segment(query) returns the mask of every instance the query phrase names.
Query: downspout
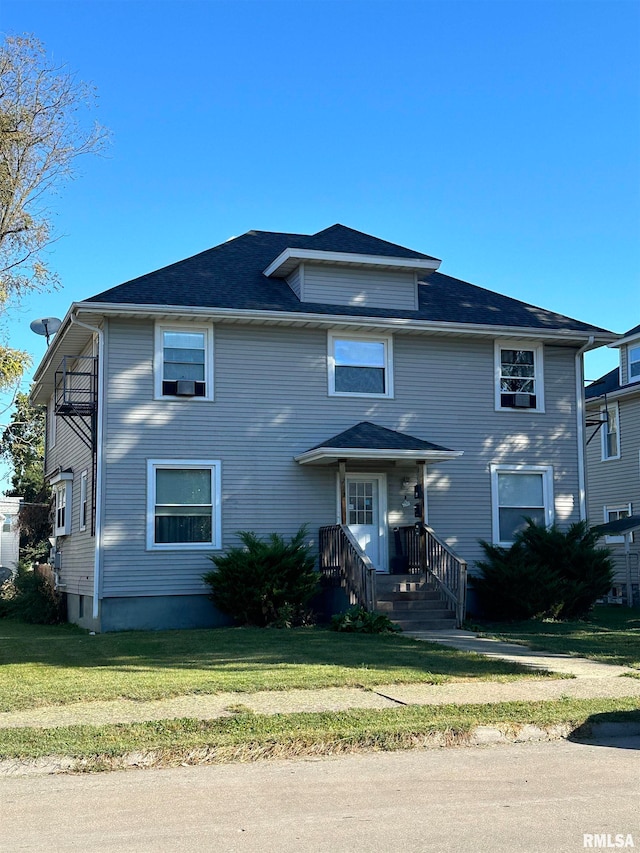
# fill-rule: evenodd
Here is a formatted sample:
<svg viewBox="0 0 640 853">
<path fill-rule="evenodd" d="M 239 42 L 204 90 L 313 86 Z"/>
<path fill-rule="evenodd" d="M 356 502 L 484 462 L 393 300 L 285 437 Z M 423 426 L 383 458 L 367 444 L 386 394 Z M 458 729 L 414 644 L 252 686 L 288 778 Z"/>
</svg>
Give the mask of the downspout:
<svg viewBox="0 0 640 853">
<path fill-rule="evenodd" d="M 95 497 L 95 541 L 94 564 L 93 605 L 92 615 L 95 620 L 99 618 L 99 597 L 101 581 L 102 553 L 102 530 L 103 526 L 102 513 L 103 457 L 103 418 L 104 396 L 104 331 L 100 328 L 89 325 L 78 320 L 72 313 L 70 321 L 96 334 L 98 338 L 98 385 L 97 389 L 98 411 L 96 430 L 96 463 L 95 476 L 96 480 Z"/>
<path fill-rule="evenodd" d="M 587 517 L 586 500 L 585 457 L 585 432 L 584 393 L 584 378 L 583 355 L 594 344 L 594 336 L 590 335 L 587 343 L 576 352 L 575 359 L 577 428 L 578 462 L 579 500 L 579 516 L 581 521 L 585 521 Z"/>
</svg>

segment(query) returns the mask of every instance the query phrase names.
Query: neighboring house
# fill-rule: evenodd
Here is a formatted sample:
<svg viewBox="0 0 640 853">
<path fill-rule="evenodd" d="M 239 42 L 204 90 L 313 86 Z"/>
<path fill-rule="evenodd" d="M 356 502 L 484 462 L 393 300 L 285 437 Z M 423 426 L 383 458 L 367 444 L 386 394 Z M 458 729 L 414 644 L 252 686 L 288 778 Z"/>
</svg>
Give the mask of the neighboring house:
<svg viewBox="0 0 640 853">
<path fill-rule="evenodd" d="M 36 372 L 32 401 L 49 409 L 45 471 L 54 490 L 57 577 L 67 596 L 70 619 L 94 630 L 219 624 L 223 621 L 209 600 L 201 576 L 211 567 L 208 557 L 237 543 L 237 530 L 291 535 L 304 523 L 319 554 L 322 574 L 369 607 L 416 609 L 416 601 L 393 601 L 401 589 L 422 590 L 421 584 L 398 586 L 388 572 L 426 572 L 460 620 L 465 604 L 464 566 L 481 557 L 479 538 L 508 544 L 526 516 L 563 525 L 586 516 L 583 461 L 584 435 L 582 352 L 615 340 L 612 333 L 441 274 L 437 259 L 336 224 L 314 235 L 252 231 L 195 256 L 73 304 Z M 438 611 L 437 601 L 419 604 Z"/>
<path fill-rule="evenodd" d="M 630 523 L 617 526 L 630 528 L 627 533 L 623 529 L 604 537 L 604 543 L 614 551 L 615 578 L 608 600 L 628 604 L 640 604 L 639 582 L 640 546 L 640 528 L 633 529 L 634 517 L 640 516 L 640 326 L 636 326 L 613 344 L 620 352 L 620 366 L 586 387 L 587 432 L 588 517 L 591 524 L 598 525 L 630 518 Z"/>
<path fill-rule="evenodd" d="M 15 572 L 19 556 L 19 543 L 20 537 L 18 525 L 18 515 L 23 497 L 10 497 L 2 495 L 0 499 L 0 523 L 1 527 L 0 538 L 0 582 Z"/>
</svg>

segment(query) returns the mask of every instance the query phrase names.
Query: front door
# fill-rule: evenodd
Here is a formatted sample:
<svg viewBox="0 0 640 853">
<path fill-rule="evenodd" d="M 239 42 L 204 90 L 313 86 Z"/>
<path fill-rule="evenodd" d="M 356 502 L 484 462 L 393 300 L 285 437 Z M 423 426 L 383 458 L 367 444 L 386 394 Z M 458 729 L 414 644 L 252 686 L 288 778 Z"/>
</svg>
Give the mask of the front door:
<svg viewBox="0 0 640 853">
<path fill-rule="evenodd" d="M 362 548 L 378 571 L 388 571 L 388 562 L 386 527 L 386 477 L 382 475 L 374 475 L 364 474 L 360 475 L 346 474 L 347 525 Z"/>
</svg>

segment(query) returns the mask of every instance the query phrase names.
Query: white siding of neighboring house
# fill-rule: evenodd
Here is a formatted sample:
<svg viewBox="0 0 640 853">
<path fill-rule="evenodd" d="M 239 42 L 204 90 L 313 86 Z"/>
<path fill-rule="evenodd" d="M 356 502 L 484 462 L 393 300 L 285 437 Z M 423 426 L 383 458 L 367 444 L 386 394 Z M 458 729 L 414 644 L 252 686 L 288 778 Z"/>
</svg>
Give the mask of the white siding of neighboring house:
<svg viewBox="0 0 640 853">
<path fill-rule="evenodd" d="M 481 556 L 478 538 L 491 539 L 491 487 L 489 467 L 492 463 L 553 464 L 556 521 L 563 524 L 578 520 L 578 491 L 574 359 L 572 348 L 545 347 L 545 413 L 494 410 L 494 341 L 395 334 L 394 341 L 395 399 L 329 397 L 327 379 L 327 331 L 320 329 L 216 324 L 215 331 L 215 401 L 153 401 L 153 323 L 115 320 L 109 321 L 108 394 L 105 457 L 105 554 L 103 592 L 105 596 L 186 594 L 206 592 L 200 576 L 212 565 L 201 551 L 146 551 L 147 459 L 221 460 L 223 548 L 236 544 L 235 531 L 252 530 L 262 535 L 277 531 L 290 536 L 305 522 L 314 540 L 320 527 L 337 521 L 336 467 L 299 466 L 293 457 L 365 419 L 465 453 L 460 459 L 430 466 L 428 500 L 429 523 L 471 564 Z M 366 462 L 348 468 L 388 474 L 390 526 L 413 523 L 413 499 L 406 511 L 401 508 L 403 478 L 415 479 L 416 468 Z"/>
<path fill-rule="evenodd" d="M 0 567 L 11 569 L 12 571 L 16 569 L 19 556 L 19 543 L 18 514 L 22 500 L 20 497 L 8 497 L 4 496 L 0 498 L 0 514 L 5 519 L 0 521 Z M 10 525 L 11 530 L 6 531 L 4 530 L 5 524 Z"/>
<path fill-rule="evenodd" d="M 314 264 L 306 262 L 304 268 L 301 301 L 342 305 L 407 310 L 417 310 L 417 283 L 415 273 L 406 271 L 348 268 L 328 265 Z"/>
</svg>

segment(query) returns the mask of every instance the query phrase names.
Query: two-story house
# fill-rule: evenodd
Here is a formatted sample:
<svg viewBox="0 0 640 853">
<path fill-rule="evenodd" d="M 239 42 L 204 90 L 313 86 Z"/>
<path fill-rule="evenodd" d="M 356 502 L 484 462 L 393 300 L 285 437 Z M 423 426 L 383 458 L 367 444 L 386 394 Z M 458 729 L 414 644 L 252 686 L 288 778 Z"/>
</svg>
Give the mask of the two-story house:
<svg viewBox="0 0 640 853">
<path fill-rule="evenodd" d="M 314 235 L 251 231 L 202 253 L 73 304 L 36 372 L 32 402 L 48 409 L 46 473 L 54 489 L 56 570 L 60 588 L 66 591 L 70 620 L 96 630 L 209 625 L 221 623 L 201 578 L 211 565 L 207 557 L 237 543 L 237 530 L 290 535 L 306 523 L 324 575 L 367 606 L 380 606 L 397 573 L 413 574 L 414 585 L 394 585 L 395 592 L 420 586 L 415 573 L 431 578 L 460 621 L 465 605 L 465 568 L 481 556 L 478 539 L 508 544 L 525 517 L 564 525 L 586 516 L 582 352 L 615 340 L 615 334 L 439 273 L 440 260 L 336 224 Z"/>
<path fill-rule="evenodd" d="M 640 604 L 640 364 L 640 326 L 636 326 L 611 345 L 619 350 L 620 362 L 618 367 L 586 387 L 588 508 L 590 524 L 597 525 L 615 523 L 614 528 L 604 539 L 604 544 L 612 549 L 615 568 L 614 583 L 609 597 L 609 601 L 633 605 Z"/>
</svg>

